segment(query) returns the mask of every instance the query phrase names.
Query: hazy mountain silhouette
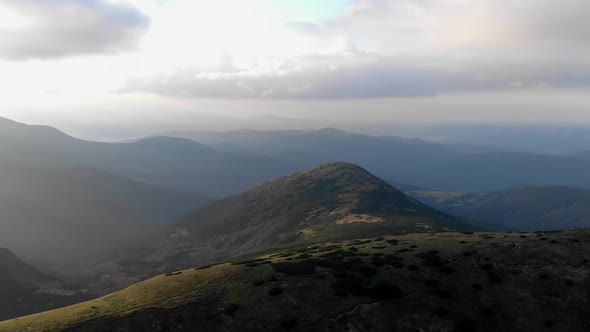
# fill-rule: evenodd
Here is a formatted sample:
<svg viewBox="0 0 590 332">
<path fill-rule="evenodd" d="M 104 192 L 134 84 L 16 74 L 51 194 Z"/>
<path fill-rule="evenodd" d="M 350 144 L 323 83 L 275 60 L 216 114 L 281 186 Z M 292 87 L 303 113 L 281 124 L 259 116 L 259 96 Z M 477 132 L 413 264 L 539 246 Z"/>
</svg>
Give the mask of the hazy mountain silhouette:
<svg viewBox="0 0 590 332">
<path fill-rule="evenodd" d="M 558 230 L 590 227 L 590 190 L 559 186 L 545 186 L 541 187 L 530 187 L 492 192 L 464 193 L 443 192 L 416 188 L 407 188 L 406 192 L 415 198 L 429 205 L 451 214 L 483 220 L 487 220 L 513 230 Z"/>
</svg>

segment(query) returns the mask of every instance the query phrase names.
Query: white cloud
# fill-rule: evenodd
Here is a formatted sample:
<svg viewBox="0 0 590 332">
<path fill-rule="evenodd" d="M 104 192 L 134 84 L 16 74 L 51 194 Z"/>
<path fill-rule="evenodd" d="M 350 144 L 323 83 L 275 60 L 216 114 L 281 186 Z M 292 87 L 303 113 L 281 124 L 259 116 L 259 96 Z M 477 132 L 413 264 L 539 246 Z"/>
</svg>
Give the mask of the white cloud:
<svg viewBox="0 0 590 332">
<path fill-rule="evenodd" d="M 149 19 L 133 7 L 115 3 L 105 0 L 0 0 L 0 18 L 5 23 L 0 23 L 0 58 L 16 60 L 56 58 L 82 54 L 113 54 L 137 48 L 139 39 L 148 27 Z"/>
<path fill-rule="evenodd" d="M 240 43 L 225 45 L 228 52 L 239 59 L 240 66 L 229 71 L 217 71 L 213 68 L 200 68 L 186 61 L 171 73 L 147 76 L 132 81 L 125 91 L 144 91 L 175 97 L 254 98 L 364 98 L 394 96 L 420 96 L 457 91 L 519 89 L 543 85 L 561 87 L 590 85 L 590 61 L 585 56 L 590 49 L 585 39 L 590 33 L 590 27 L 583 13 L 590 12 L 590 2 L 583 0 L 434 0 L 359 0 L 343 15 L 329 22 L 319 23 L 299 23 L 273 22 L 258 30 L 249 30 L 248 26 L 258 19 L 254 16 L 243 15 L 232 26 L 225 22 L 222 35 L 230 35 Z M 220 32 L 213 28 L 210 35 L 215 36 Z"/>
</svg>

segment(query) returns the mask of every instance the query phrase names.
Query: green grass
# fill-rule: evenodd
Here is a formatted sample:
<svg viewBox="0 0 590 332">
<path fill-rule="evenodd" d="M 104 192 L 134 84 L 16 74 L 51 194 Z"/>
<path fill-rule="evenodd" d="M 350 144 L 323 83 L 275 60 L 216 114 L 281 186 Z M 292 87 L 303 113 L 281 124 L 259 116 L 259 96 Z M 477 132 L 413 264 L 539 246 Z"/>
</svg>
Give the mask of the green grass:
<svg viewBox="0 0 590 332">
<path fill-rule="evenodd" d="M 234 260 L 230 263 L 180 271 L 158 276 L 99 299 L 64 308 L 0 323 L 0 332 L 40 331 L 74 331 L 89 324 L 104 324 L 106 330 L 131 322 L 138 324 L 178 324 L 168 329 L 185 330 L 205 326 L 212 330 L 255 330 L 259 329 L 280 330 L 286 327 L 307 331 L 320 326 L 327 329 L 343 328 L 353 321 L 359 328 L 392 326 L 403 327 L 404 318 L 413 317 L 415 326 L 424 327 L 433 324 L 450 329 L 468 317 L 481 326 L 487 325 L 500 331 L 508 323 L 535 330 L 543 329 L 548 319 L 574 330 L 581 326 L 588 302 L 584 292 L 583 270 L 588 273 L 588 266 L 579 264 L 588 253 L 588 231 L 544 234 L 548 241 L 540 241 L 538 236 L 530 234 L 525 238 L 513 233 L 456 233 L 414 234 L 328 243 L 310 246 L 301 245 Z M 537 277 L 542 269 L 548 269 L 543 278 Z M 355 308 L 365 308 L 368 312 L 355 313 Z M 490 277 L 490 272 L 500 277 L 501 281 Z M 178 323 L 170 323 L 170 317 L 177 317 Z M 482 285 L 482 289 L 472 288 L 475 283 Z M 526 321 L 514 321 L 519 317 L 526 317 Z M 401 262 L 404 266 L 397 266 L 391 262 Z M 447 313 L 444 318 L 439 316 L 440 312 Z M 482 296 L 487 303 L 479 303 Z M 364 307 L 376 303 L 381 305 Z"/>
</svg>

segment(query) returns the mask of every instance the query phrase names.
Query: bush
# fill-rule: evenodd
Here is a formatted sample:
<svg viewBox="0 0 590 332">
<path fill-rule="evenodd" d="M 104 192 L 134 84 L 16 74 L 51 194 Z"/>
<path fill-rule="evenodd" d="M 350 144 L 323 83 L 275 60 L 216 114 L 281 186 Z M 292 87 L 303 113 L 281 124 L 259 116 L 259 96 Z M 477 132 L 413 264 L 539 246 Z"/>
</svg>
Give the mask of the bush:
<svg viewBox="0 0 590 332">
<path fill-rule="evenodd" d="M 416 265 L 412 264 L 408 266 L 408 269 L 412 271 L 417 271 L 421 269 Z"/>
<path fill-rule="evenodd" d="M 403 295 L 399 287 L 393 285 L 385 284 L 377 284 L 366 289 L 367 294 L 372 298 L 379 300 L 385 300 L 398 299 L 402 297 Z"/>
<path fill-rule="evenodd" d="M 447 316 L 449 313 L 448 309 L 440 307 L 441 308 L 439 308 L 435 310 L 435 314 L 438 316 L 443 317 Z"/>
<path fill-rule="evenodd" d="M 284 291 L 283 288 L 279 287 L 274 287 L 270 289 L 269 288 L 268 295 L 273 296 L 281 295 Z"/>
<path fill-rule="evenodd" d="M 290 275 L 307 275 L 315 273 L 315 266 L 311 262 L 305 261 L 300 262 L 285 262 L 273 263 L 272 266 L 275 272 L 283 273 Z"/>
<path fill-rule="evenodd" d="M 480 283 L 473 283 L 472 286 L 473 289 L 476 290 L 481 290 L 483 289 L 483 285 Z"/>
<path fill-rule="evenodd" d="M 487 263 L 480 265 L 480 268 L 485 271 L 489 271 L 492 270 L 494 265 L 490 263 Z"/>
<path fill-rule="evenodd" d="M 485 318 L 491 318 L 495 316 L 495 312 L 490 308 L 485 306 L 480 308 L 480 316 L 484 317 Z"/>
<path fill-rule="evenodd" d="M 298 325 L 298 322 L 297 318 L 291 318 L 281 322 L 281 326 L 283 329 L 290 330 L 294 328 Z"/>
<path fill-rule="evenodd" d="M 503 281 L 501 277 L 492 271 L 491 271 L 487 273 L 488 280 L 492 283 L 500 283 Z"/>
<path fill-rule="evenodd" d="M 460 321 L 455 323 L 455 330 L 458 332 L 474 332 L 478 330 L 478 325 L 476 321 L 469 319 L 464 319 Z"/>
<path fill-rule="evenodd" d="M 431 289 L 428 292 L 433 295 L 437 296 L 441 298 L 446 299 L 450 298 L 452 296 L 452 292 L 448 290 L 441 288 L 436 287 Z"/>
<path fill-rule="evenodd" d="M 384 239 L 384 237 L 378 237 L 373 240 L 374 242 L 383 241 Z"/>
<path fill-rule="evenodd" d="M 311 257 L 313 256 L 307 253 L 302 253 L 304 254 L 301 254 L 295 257 L 297 259 L 306 259 Z"/>
<path fill-rule="evenodd" d="M 363 294 L 364 290 L 362 279 L 356 276 L 346 273 L 342 273 L 344 274 L 339 275 L 336 281 L 330 285 L 331 287 L 337 290 L 345 290 L 349 291 L 353 294 L 358 296 Z"/>
<path fill-rule="evenodd" d="M 228 315 L 233 316 L 234 313 L 239 309 L 239 305 L 236 303 L 230 303 L 224 307 L 224 312 Z"/>
<path fill-rule="evenodd" d="M 438 286 L 436 285 L 438 285 L 438 281 L 434 279 L 427 279 L 424 281 L 424 285 L 428 287 Z"/>
<path fill-rule="evenodd" d="M 422 265 L 430 267 L 440 267 L 448 263 L 448 260 L 444 260 L 439 256 L 438 255 L 438 250 L 432 250 L 424 252 L 415 255 L 422 260 Z"/>
<path fill-rule="evenodd" d="M 258 279 L 252 282 L 252 284 L 256 286 L 260 286 L 264 284 L 265 282 L 265 281 L 261 279 Z"/>
<path fill-rule="evenodd" d="M 443 266 L 439 268 L 439 271 L 446 274 L 453 274 L 455 271 L 456 270 L 452 267 L 448 266 Z"/>
</svg>

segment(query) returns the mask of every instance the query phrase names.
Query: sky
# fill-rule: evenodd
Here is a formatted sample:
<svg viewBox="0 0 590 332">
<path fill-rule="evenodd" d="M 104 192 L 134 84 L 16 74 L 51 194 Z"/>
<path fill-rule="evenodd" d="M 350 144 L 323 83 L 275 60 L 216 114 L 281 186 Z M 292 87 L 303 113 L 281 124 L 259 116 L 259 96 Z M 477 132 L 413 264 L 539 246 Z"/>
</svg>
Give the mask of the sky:
<svg viewBox="0 0 590 332">
<path fill-rule="evenodd" d="M 173 0 L 0 0 L 0 116 L 25 122 L 54 125 L 76 135 L 96 139 L 110 139 L 176 129 L 195 130 L 311 128 L 330 127 L 365 130 L 418 123 L 487 123 L 590 124 L 590 22 L 585 18 L 590 10 L 590 0 Z"/>
</svg>

